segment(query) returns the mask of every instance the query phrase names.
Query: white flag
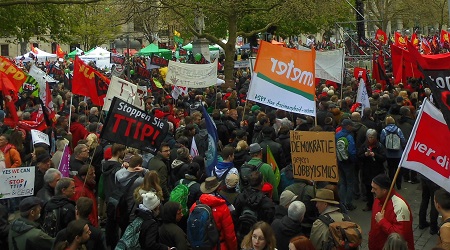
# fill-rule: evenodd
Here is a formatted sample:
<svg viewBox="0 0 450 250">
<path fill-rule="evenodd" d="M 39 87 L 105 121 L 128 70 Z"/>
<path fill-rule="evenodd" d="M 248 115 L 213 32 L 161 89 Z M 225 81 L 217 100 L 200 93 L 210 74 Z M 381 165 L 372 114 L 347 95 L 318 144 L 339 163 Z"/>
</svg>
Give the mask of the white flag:
<svg viewBox="0 0 450 250">
<path fill-rule="evenodd" d="M 357 95 L 356 102 L 361 104 L 362 111 L 366 108 L 369 107 L 370 107 L 369 97 L 366 89 L 364 80 L 361 77 L 359 84 Z M 363 113 L 363 112 L 361 112 L 361 117 Z"/>
<path fill-rule="evenodd" d="M 200 155 L 199 154 L 196 144 L 194 137 L 193 136 L 192 141 L 190 152 L 190 155 L 193 157 Z"/>
</svg>

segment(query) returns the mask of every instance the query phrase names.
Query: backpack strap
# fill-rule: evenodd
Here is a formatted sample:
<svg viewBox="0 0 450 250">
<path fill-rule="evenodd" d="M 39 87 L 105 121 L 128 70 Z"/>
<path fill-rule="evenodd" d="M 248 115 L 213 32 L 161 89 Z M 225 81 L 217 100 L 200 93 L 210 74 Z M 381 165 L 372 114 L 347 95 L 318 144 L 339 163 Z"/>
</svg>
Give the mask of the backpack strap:
<svg viewBox="0 0 450 250">
<path fill-rule="evenodd" d="M 219 180 L 220 181 L 224 181 L 226 177 L 231 169 L 234 168 L 234 167 L 230 168 L 229 168 L 223 173 Z M 215 169 L 214 168 L 214 173 L 215 173 Z M 217 175 L 215 174 L 216 176 L 217 178 Z"/>
<path fill-rule="evenodd" d="M 191 181 L 191 182 L 187 184 L 188 189 L 189 188 L 197 182 L 195 181 Z"/>
<path fill-rule="evenodd" d="M 321 220 L 328 228 L 330 224 L 334 222 L 335 222 L 330 216 L 329 214 L 324 214 L 326 215 L 321 215 L 317 218 L 320 220 Z"/>
</svg>

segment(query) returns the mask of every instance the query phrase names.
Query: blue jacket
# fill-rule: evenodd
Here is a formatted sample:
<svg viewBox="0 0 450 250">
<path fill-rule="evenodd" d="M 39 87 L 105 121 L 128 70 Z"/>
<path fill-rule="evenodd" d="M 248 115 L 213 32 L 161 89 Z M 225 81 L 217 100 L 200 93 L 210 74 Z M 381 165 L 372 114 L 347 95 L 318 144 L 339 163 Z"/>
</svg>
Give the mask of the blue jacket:
<svg viewBox="0 0 450 250">
<path fill-rule="evenodd" d="M 336 141 L 341 137 L 346 137 L 347 140 L 349 144 L 348 147 L 349 159 L 353 162 L 357 161 L 356 160 L 356 154 L 357 152 L 355 142 L 352 133 L 344 128 L 343 128 L 338 132 L 336 133 L 335 137 Z"/>
<path fill-rule="evenodd" d="M 386 157 L 389 158 L 401 158 L 404 149 L 406 145 L 406 140 L 403 133 L 401 129 L 400 129 L 394 124 L 389 124 L 382 130 L 380 136 L 380 140 L 381 144 L 385 145 L 386 143 L 386 136 L 388 135 L 388 131 L 390 133 L 397 133 L 397 134 L 400 138 L 402 149 L 398 150 L 392 150 L 386 149 Z"/>
</svg>

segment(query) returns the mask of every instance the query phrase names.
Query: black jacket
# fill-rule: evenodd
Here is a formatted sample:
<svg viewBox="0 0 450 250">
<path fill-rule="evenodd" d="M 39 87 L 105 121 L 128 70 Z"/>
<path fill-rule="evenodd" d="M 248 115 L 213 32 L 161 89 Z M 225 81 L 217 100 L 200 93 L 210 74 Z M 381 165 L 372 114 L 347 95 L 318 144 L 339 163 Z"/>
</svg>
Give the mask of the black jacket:
<svg viewBox="0 0 450 250">
<path fill-rule="evenodd" d="M 286 157 L 284 154 L 283 149 L 281 144 L 272 140 L 269 136 L 268 136 L 263 135 L 263 140 L 259 143 L 262 149 L 262 158 L 265 163 L 267 163 L 267 147 L 268 145 L 278 165 L 279 169 L 285 168 L 286 164 Z"/>
<path fill-rule="evenodd" d="M 139 217 L 143 219 L 143 222 L 140 229 L 139 237 L 139 241 L 141 249 L 146 250 L 167 250 L 168 246 L 161 244 L 159 240 L 159 231 L 158 233 L 159 224 L 156 219 L 153 215 L 152 211 L 144 210 L 137 208 L 135 214 L 136 212 L 136 217 Z"/>
<path fill-rule="evenodd" d="M 384 146 L 379 142 L 377 142 L 377 146 L 372 148 L 371 149 L 375 156 L 374 157 L 366 156 L 365 157 L 365 153 L 368 149 L 367 142 L 366 142 L 357 150 L 357 156 L 363 167 L 361 168 L 362 174 L 362 183 L 370 185 L 373 178 L 379 174 L 384 173 L 384 163 L 386 160 L 386 150 Z"/>
<path fill-rule="evenodd" d="M 122 164 L 116 161 L 105 161 L 102 166 L 103 184 L 105 199 L 106 202 L 109 198 L 116 185 L 115 184 L 115 173 L 119 170 L 120 170 Z"/>
<path fill-rule="evenodd" d="M 270 224 L 273 220 L 275 213 L 275 205 L 272 200 L 259 190 L 252 188 L 247 188 L 240 194 L 236 198 L 234 204 L 235 210 L 232 214 L 233 216 L 234 224 L 237 225 L 239 217 L 242 213 L 245 207 L 247 207 L 258 214 L 258 219 L 266 222 Z"/>
<path fill-rule="evenodd" d="M 107 249 L 105 240 L 105 236 L 102 230 L 99 228 L 94 227 L 88 220 L 86 220 L 88 224 L 89 228 L 91 232 L 89 240 L 87 241 L 85 245 L 87 250 L 105 250 Z M 67 239 L 66 232 L 66 228 L 65 228 L 59 232 L 56 236 L 54 246 L 55 246 L 60 242 L 66 241 Z"/>
<path fill-rule="evenodd" d="M 275 236 L 277 244 L 277 249 L 280 250 L 287 250 L 289 249 L 289 245 L 290 239 L 291 239 L 296 236 L 301 235 L 303 234 L 302 229 L 301 222 L 297 220 L 297 221 L 294 220 L 290 218 L 287 215 L 280 219 L 276 219 L 272 222 L 271 226 L 275 234 Z"/>
<path fill-rule="evenodd" d="M 54 195 L 54 188 L 51 187 L 47 184 L 45 184 L 44 187 L 43 187 L 38 191 L 36 196 L 41 199 L 42 199 L 44 203 L 50 200 Z"/>
<path fill-rule="evenodd" d="M 71 221 L 76 219 L 75 212 L 76 214 L 75 207 L 76 203 L 73 201 L 68 199 L 66 196 L 62 195 L 57 195 L 59 196 L 54 196 L 46 203 L 45 203 L 41 213 L 42 213 L 41 218 L 45 218 L 45 214 L 52 211 L 53 209 L 62 208 L 61 212 L 61 216 L 59 218 L 59 229 L 57 230 L 60 230 L 67 227 L 67 226 Z"/>
<path fill-rule="evenodd" d="M 290 135 L 288 134 L 280 134 L 276 140 L 280 145 L 281 143 L 281 145 L 285 160 L 285 164 L 287 165 L 291 163 L 292 159 L 291 158 L 291 152 L 290 139 Z"/>
</svg>

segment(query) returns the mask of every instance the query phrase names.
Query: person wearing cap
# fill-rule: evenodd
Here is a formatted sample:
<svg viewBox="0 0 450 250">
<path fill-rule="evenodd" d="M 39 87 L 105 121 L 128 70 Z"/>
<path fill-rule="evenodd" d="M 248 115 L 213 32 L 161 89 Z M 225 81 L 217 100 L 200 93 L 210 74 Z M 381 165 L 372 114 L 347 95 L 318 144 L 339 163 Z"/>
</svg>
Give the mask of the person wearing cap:
<svg viewBox="0 0 450 250">
<path fill-rule="evenodd" d="M 332 190 L 328 189 L 317 189 L 315 198 L 310 200 L 316 202 L 316 206 L 321 216 L 331 217 L 330 218 L 335 221 L 344 221 L 344 214 L 340 211 L 338 206 L 339 202 L 334 199 L 334 194 Z M 329 239 L 329 229 L 327 225 L 320 219 L 316 219 L 313 224 L 311 231 L 310 239 L 316 250 L 317 249 L 326 249 L 323 248 Z"/>
<path fill-rule="evenodd" d="M 375 199 L 372 210 L 371 223 L 371 227 L 369 232 L 368 245 L 370 250 L 381 250 L 391 233 L 397 233 L 403 236 L 403 238 L 408 242 L 408 249 L 414 250 L 414 237 L 412 223 L 413 225 L 412 213 L 409 205 L 404 198 L 393 189 L 388 197 L 388 193 L 391 186 L 391 181 L 389 177 L 383 173 L 373 178 L 371 183 L 372 189 Z M 388 199 L 384 211 L 381 210 L 387 198 Z"/>
<path fill-rule="evenodd" d="M 218 179 L 214 176 L 207 178 L 200 186 L 200 190 L 204 193 L 200 196 L 199 201 L 201 203 L 207 205 L 211 208 L 213 217 L 216 224 L 217 228 L 220 233 L 220 250 L 237 250 L 238 248 L 237 241 L 235 233 L 233 220 L 231 216 L 229 208 L 226 202 L 218 193 L 218 188 L 221 184 Z M 194 210 L 197 204 L 198 203 L 194 203 L 190 209 L 190 213 Z"/>
<path fill-rule="evenodd" d="M 219 193 L 229 204 L 234 204 L 236 198 L 239 194 L 238 190 L 237 189 L 239 182 L 239 174 L 237 173 L 231 173 L 227 175 L 225 179 L 224 184 L 220 190 Z"/>
<path fill-rule="evenodd" d="M 278 187 L 276 181 L 274 172 L 272 168 L 269 164 L 265 163 L 264 164 L 262 160 L 263 158 L 263 148 L 257 143 L 252 143 L 250 146 L 249 153 L 252 158 L 247 164 L 249 164 L 254 166 L 258 166 L 262 163 L 261 168 L 260 166 L 259 171 L 263 176 L 264 181 L 269 183 L 272 185 L 273 189 L 273 195 L 272 197 L 275 202 L 279 201 Z"/>
<path fill-rule="evenodd" d="M 0 136 L 0 149 L 3 153 L 5 158 L 5 164 L 6 168 L 16 168 L 21 166 L 22 165 L 22 161 L 19 153 L 15 146 L 10 143 L 9 142 L 10 138 L 7 134 L 3 134 L 1 135 Z"/>
<path fill-rule="evenodd" d="M 280 219 L 287 215 L 289 205 L 294 201 L 297 200 L 298 196 L 293 193 L 293 192 L 289 190 L 285 190 L 281 193 L 280 197 L 280 201 L 279 205 L 276 205 L 275 208 L 275 219 Z"/>
<path fill-rule="evenodd" d="M 38 190 L 34 194 L 36 195 L 39 190 L 43 188 L 45 183 L 44 176 L 47 171 L 51 166 L 51 157 L 46 150 L 45 153 L 39 154 L 36 157 L 36 161 L 35 166 L 36 164 L 35 173 L 35 177 L 34 190 Z"/>
<path fill-rule="evenodd" d="M 20 217 L 12 222 L 9 232 L 8 239 L 9 249 L 23 250 L 30 249 L 51 249 L 54 239 L 40 229 L 40 225 L 36 221 L 40 218 L 41 214 L 42 204 L 42 200 L 36 197 L 27 197 L 21 201 L 19 205 Z"/>
<path fill-rule="evenodd" d="M 56 169 L 52 168 L 49 168 L 44 175 L 44 179 L 45 183 L 43 187 L 37 192 L 36 196 L 42 199 L 44 203 L 50 200 L 55 194 L 55 187 L 57 183 L 61 178 L 62 176 L 60 171 Z"/>
<path fill-rule="evenodd" d="M 339 191 L 342 203 L 343 203 L 347 210 L 351 211 L 357 208 L 352 202 L 354 193 L 355 177 L 355 169 L 356 155 L 357 151 L 353 135 L 354 123 L 349 119 L 344 119 L 341 123 L 341 130 L 336 133 L 335 137 L 337 142 L 342 136 L 346 138 L 348 142 L 348 160 L 338 160 L 339 180 Z"/>
<path fill-rule="evenodd" d="M 302 228 L 301 223 L 304 217 L 306 210 L 305 204 L 300 201 L 293 201 L 288 207 L 288 213 L 284 217 L 280 219 L 276 219 L 272 222 L 271 226 L 275 234 L 276 241 L 278 250 L 289 250 L 289 243 L 290 239 L 296 236 L 304 234 Z"/>
</svg>

